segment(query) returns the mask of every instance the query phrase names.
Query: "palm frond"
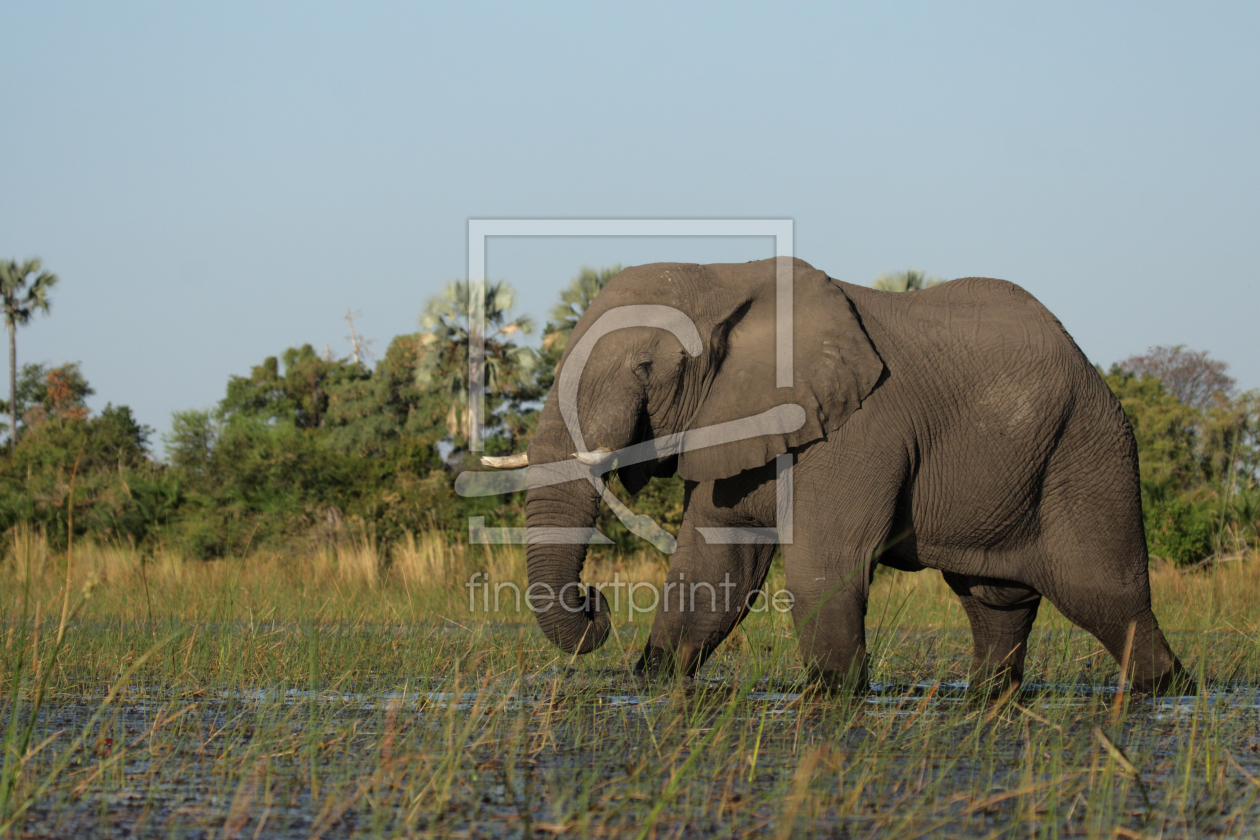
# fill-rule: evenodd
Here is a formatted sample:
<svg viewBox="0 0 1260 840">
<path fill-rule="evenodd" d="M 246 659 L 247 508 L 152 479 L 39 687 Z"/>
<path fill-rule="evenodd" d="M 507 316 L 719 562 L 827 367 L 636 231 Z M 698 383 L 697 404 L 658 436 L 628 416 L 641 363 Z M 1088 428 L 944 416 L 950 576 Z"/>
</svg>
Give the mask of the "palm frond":
<svg viewBox="0 0 1260 840">
<path fill-rule="evenodd" d="M 0 304 L 3 308 L 5 324 L 10 329 L 27 324 L 36 311 L 48 313 L 51 307 L 48 292 L 60 279 L 53 273 L 41 270 L 43 265 L 38 258 L 19 263 L 13 260 L 0 261 Z"/>
<path fill-rule="evenodd" d="M 561 301 L 551 309 L 551 317 L 569 330 L 575 325 L 598 294 L 612 277 L 621 272 L 622 266 L 618 264 L 600 269 L 583 266 L 577 275 L 571 279 L 570 284 L 560 293 Z"/>
</svg>

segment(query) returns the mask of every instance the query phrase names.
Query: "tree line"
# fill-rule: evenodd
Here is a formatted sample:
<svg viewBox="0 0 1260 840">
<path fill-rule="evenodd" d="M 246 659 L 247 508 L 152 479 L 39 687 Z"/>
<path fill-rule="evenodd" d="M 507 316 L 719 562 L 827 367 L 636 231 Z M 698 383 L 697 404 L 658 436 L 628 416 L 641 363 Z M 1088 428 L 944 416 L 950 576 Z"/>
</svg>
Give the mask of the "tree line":
<svg viewBox="0 0 1260 840">
<path fill-rule="evenodd" d="M 469 283 L 453 281 L 423 307 L 417 332 L 394 337 L 373 366 L 359 350 L 341 359 L 307 345 L 288 349 L 231 378 L 214 408 L 174 412 L 170 432 L 160 441 L 122 405 L 90 413 L 85 400 L 94 393 L 78 365 L 16 364 L 15 331 L 37 311 L 47 312 L 55 279 L 35 262 L 0 264 L 0 295 L 10 339 L 10 399 L 3 402 L 9 445 L 0 455 L 0 529 L 41 528 L 51 543 L 64 545 L 72 517 L 75 536 L 130 544 L 146 552 L 163 550 L 203 559 L 245 555 L 253 551 L 303 552 L 346 537 L 374 539 L 386 550 L 407 533 L 438 529 L 466 540 L 469 516 L 485 516 L 488 524 L 523 526 L 524 495 L 464 499 L 454 492 L 454 477 L 477 464 L 469 451 L 470 413 L 467 360 L 473 333 L 468 321 Z M 1183 565 L 1256 546 L 1260 511 L 1260 392 L 1238 393 L 1224 363 L 1183 347 L 1160 347 L 1101 371 L 1133 425 L 1141 462 L 1144 515 L 1152 554 Z M 486 454 L 508 454 L 526 447 L 570 333 L 586 308 L 620 266 L 580 270 L 551 309 L 537 351 L 521 343 L 536 327 L 529 317 L 514 315 L 515 291 L 504 281 L 484 286 L 485 331 Z M 683 486 L 676 477 L 654 480 L 632 500 L 613 482 L 614 492 L 673 531 L 681 524 Z M 913 291 L 942 281 L 911 271 L 878 277 L 873 286 L 890 291 Z M 599 527 L 624 549 L 641 544 L 607 511 Z"/>
</svg>

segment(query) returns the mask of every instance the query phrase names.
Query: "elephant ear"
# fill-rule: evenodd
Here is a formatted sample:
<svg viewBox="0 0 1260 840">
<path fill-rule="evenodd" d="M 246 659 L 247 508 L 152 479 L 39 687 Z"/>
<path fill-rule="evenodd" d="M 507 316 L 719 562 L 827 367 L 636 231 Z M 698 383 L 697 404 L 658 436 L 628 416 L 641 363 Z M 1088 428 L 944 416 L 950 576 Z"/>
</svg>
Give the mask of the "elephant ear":
<svg viewBox="0 0 1260 840">
<path fill-rule="evenodd" d="M 699 408 L 687 426 L 690 431 L 755 416 L 782 405 L 796 404 L 804 410 L 804 423 L 792 432 L 766 434 L 704 448 L 684 451 L 679 458 L 678 471 L 685 480 L 702 481 L 725 478 L 765 464 L 786 451 L 823 438 L 836 430 L 858 409 L 880 380 L 885 366 L 862 327 L 849 298 L 834 281 L 802 261 L 793 259 L 793 386 L 781 388 L 776 385 L 776 302 L 775 259 L 738 266 L 712 266 L 713 280 L 726 293 L 721 295 L 723 314 L 712 329 L 707 349 L 712 372 Z"/>
</svg>

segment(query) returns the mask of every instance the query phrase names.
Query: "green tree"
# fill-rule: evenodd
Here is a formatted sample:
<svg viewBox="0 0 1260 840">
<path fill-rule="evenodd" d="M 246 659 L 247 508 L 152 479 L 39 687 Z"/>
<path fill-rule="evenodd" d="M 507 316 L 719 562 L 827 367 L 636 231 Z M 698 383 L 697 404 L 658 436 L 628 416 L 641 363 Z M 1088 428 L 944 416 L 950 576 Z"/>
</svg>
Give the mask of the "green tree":
<svg viewBox="0 0 1260 840">
<path fill-rule="evenodd" d="M 360 364 L 343 360 L 330 360 L 319 357 L 309 343 L 297 348 L 288 348 L 279 357 L 269 357 L 253 368 L 249 377 L 231 376 L 226 395 L 219 405 L 218 416 L 230 423 L 236 418 L 260 418 L 268 421 L 291 423 L 299 428 L 318 428 L 323 427 L 331 388 L 339 382 L 368 378 L 369 372 Z"/>
<path fill-rule="evenodd" d="M 430 298 L 420 318 L 421 326 L 429 331 L 419 339 L 422 350 L 415 371 L 415 381 L 421 388 L 444 394 L 448 404 L 446 427 L 459 449 L 471 432 L 471 410 L 469 402 L 469 345 L 475 335 L 469 321 L 470 284 L 466 281 L 455 281 L 446 285 L 441 294 Z M 529 348 L 516 345 L 512 338 L 518 334 L 529 335 L 533 329 L 533 321 L 526 315 L 510 318 L 516 293 L 506 281 L 484 285 L 484 323 L 481 334 L 484 348 L 484 357 L 480 377 L 485 389 L 487 412 L 491 414 L 504 405 L 515 406 L 538 396 L 533 374 L 537 365 L 537 355 Z"/>
<path fill-rule="evenodd" d="M 212 412 L 203 410 L 173 411 L 170 432 L 162 437 L 168 462 L 173 468 L 184 471 L 196 478 L 201 479 L 206 477 L 219 431 L 219 425 Z"/>
<path fill-rule="evenodd" d="M 879 290 L 897 292 L 915 291 L 946 283 L 945 279 L 937 277 L 927 277 L 924 272 L 912 269 L 902 272 L 881 274 L 872 282 L 872 288 Z"/>
<path fill-rule="evenodd" d="M 132 490 L 155 476 L 159 469 L 149 458 L 148 447 L 153 430 L 137 421 L 129 407 L 110 404 L 97 416 L 90 415 L 83 398 L 94 392 L 75 363 L 51 368 L 40 363 L 24 365 L 16 399 L 24 417 L 20 442 L 0 459 L 0 531 L 21 522 L 42 527 L 49 539 L 63 545 L 69 524 L 70 474 L 75 474 L 74 524 L 76 534 L 91 533 L 140 539 L 148 532 L 145 516 L 136 505 Z"/>
<path fill-rule="evenodd" d="M 88 413 L 85 398 L 95 393 L 81 373 L 78 363 L 71 363 L 54 368 L 45 363 L 26 363 L 19 371 L 16 388 L 16 412 L 25 430 L 51 417 L 79 416 L 86 417 Z M 8 415 L 14 411 L 9 401 L 0 400 L 0 413 Z"/>
<path fill-rule="evenodd" d="M 404 438 L 430 446 L 447 436 L 443 418 L 448 408 L 442 394 L 420 388 L 416 382 L 416 368 L 425 351 L 425 333 L 395 336 L 370 378 L 346 380 L 330 387 L 326 423 L 329 444 L 344 452 L 365 457 L 384 457 L 396 443 Z"/>
<path fill-rule="evenodd" d="M 572 331 L 598 294 L 610 280 L 623 270 L 619 263 L 612 266 L 597 269 L 584 265 L 567 287 L 560 292 L 560 301 L 551 309 L 550 318 L 543 330 L 538 381 L 540 391 L 547 392 L 553 383 L 555 372 Z"/>
<path fill-rule="evenodd" d="M 50 311 L 49 291 L 58 281 L 58 276 L 43 270 L 40 259 L 31 259 L 19 264 L 15 260 L 0 261 L 0 301 L 4 309 L 5 326 L 9 333 L 10 367 L 10 448 L 16 445 L 18 416 L 17 411 L 17 392 L 16 329 L 27 324 L 38 310 L 46 314 Z"/>
<path fill-rule="evenodd" d="M 115 406 L 108 402 L 105 407 L 95 419 L 95 424 L 92 428 L 92 433 L 100 438 L 94 443 L 103 452 L 112 452 L 116 464 L 139 464 L 148 462 L 150 440 L 154 431 L 152 427 L 139 423 L 129 406 L 123 405 Z"/>
</svg>

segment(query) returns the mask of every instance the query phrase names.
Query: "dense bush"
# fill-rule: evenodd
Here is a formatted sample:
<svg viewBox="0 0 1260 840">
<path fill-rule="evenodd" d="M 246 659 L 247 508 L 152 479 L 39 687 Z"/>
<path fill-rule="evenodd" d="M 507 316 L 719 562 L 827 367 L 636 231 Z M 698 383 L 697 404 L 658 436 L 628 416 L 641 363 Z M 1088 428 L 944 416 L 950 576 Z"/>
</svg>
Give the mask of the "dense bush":
<svg viewBox="0 0 1260 840">
<path fill-rule="evenodd" d="M 6 530 L 22 522 L 42 527 L 56 544 L 64 544 L 72 515 L 68 501 L 74 484 L 74 532 L 144 539 L 150 526 L 132 499 L 132 485 L 143 486 L 162 470 L 147 457 L 151 430 L 137 423 L 128 407 L 108 405 L 97 417 L 90 417 L 82 399 L 91 392 L 74 364 L 52 369 L 30 364 L 24 370 L 23 379 L 44 379 L 44 387 L 30 386 L 18 391 L 24 426 L 20 445 L 0 457 L 0 526 Z M 31 401 L 21 406 L 24 389 Z"/>
</svg>

